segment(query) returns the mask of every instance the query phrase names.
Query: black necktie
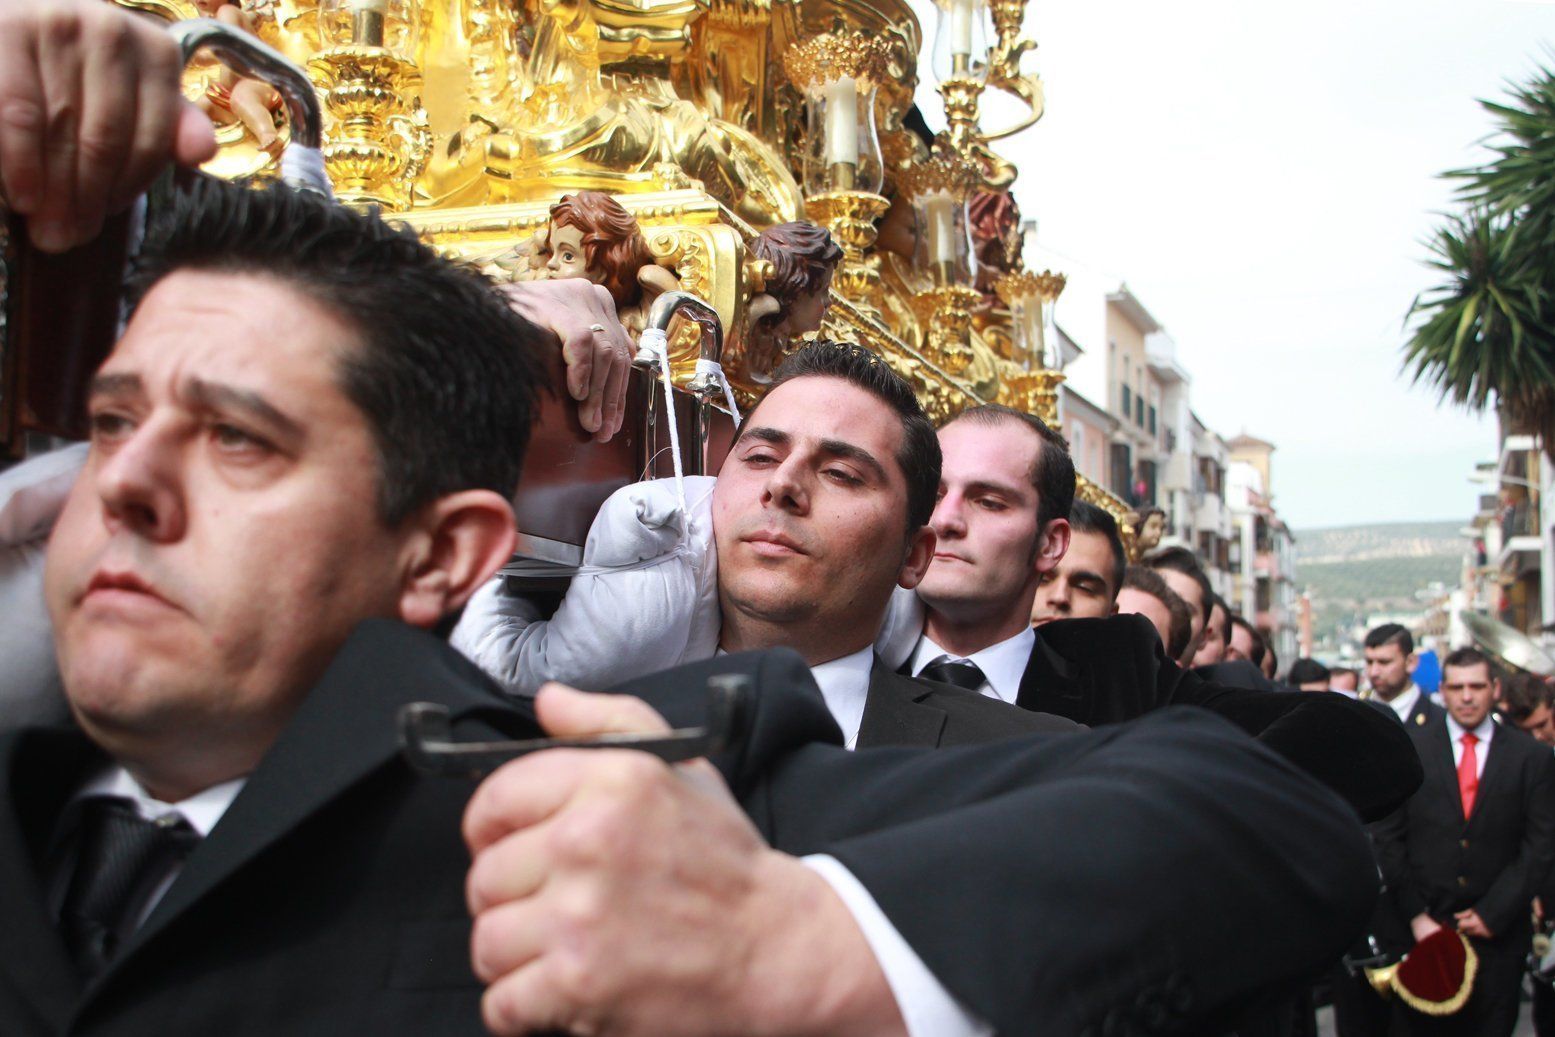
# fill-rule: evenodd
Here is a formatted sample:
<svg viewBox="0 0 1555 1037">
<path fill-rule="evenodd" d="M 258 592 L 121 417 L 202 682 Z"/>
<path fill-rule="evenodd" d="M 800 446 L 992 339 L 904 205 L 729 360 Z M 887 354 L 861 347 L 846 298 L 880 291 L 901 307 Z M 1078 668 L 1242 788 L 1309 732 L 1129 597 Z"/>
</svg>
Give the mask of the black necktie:
<svg viewBox="0 0 1555 1037">
<path fill-rule="evenodd" d="M 82 976 L 92 977 L 111 961 L 123 939 L 135 930 L 148 900 L 199 841 L 199 836 L 182 818 L 175 815 L 156 821 L 144 820 L 129 801 L 113 797 L 96 797 L 84 803 L 77 845 L 76 863 L 61 907 L 60 930 Z"/>
<path fill-rule="evenodd" d="M 952 685 L 969 690 L 976 690 L 985 682 L 986 678 L 978 666 L 968 661 L 952 661 L 947 657 L 942 657 L 923 668 L 919 675 L 922 678 Z"/>
</svg>

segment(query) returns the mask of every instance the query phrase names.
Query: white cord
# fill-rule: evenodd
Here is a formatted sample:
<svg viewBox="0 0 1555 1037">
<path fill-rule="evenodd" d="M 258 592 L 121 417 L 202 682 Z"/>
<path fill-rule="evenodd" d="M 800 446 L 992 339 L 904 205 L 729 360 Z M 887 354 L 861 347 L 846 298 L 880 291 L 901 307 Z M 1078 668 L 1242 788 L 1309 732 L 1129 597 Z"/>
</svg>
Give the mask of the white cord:
<svg viewBox="0 0 1555 1037">
<path fill-rule="evenodd" d="M 512 559 L 498 571 L 504 576 L 542 578 L 562 578 L 585 577 L 637 571 L 655 566 L 687 554 L 687 548 L 683 540 L 674 549 L 663 554 L 631 563 L 616 565 L 602 565 L 584 564 L 573 566 L 521 558 Z"/>
<path fill-rule="evenodd" d="M 698 377 L 709 376 L 715 379 L 721 387 L 725 401 L 736 427 L 740 424 L 741 418 L 739 409 L 736 403 L 732 387 L 723 370 L 720 363 L 716 361 L 699 358 L 696 362 L 695 372 Z"/>
<path fill-rule="evenodd" d="M 281 179 L 292 187 L 316 191 L 328 198 L 333 198 L 332 186 L 327 173 L 322 150 L 304 146 L 290 141 L 281 155 Z"/>
<path fill-rule="evenodd" d="M 640 348 L 652 352 L 657 359 L 663 385 L 665 405 L 665 418 L 669 428 L 672 459 L 677 498 L 682 514 L 688 513 L 684 487 L 684 472 L 673 395 L 673 380 L 669 361 L 667 335 L 660 329 L 650 328 L 643 331 L 639 344 Z"/>
</svg>

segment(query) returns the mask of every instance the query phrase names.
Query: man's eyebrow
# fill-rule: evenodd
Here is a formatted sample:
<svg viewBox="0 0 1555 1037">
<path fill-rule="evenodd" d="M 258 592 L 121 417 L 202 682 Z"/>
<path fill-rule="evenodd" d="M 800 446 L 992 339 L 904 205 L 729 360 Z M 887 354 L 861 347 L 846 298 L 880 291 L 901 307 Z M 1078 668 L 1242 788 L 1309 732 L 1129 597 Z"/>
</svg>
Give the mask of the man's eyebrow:
<svg viewBox="0 0 1555 1037">
<path fill-rule="evenodd" d="M 741 430 L 736 442 L 751 438 L 777 446 L 787 447 L 791 442 L 789 434 L 778 429 L 764 426 L 757 426 Z"/>
<path fill-rule="evenodd" d="M 888 481 L 886 472 L 883 466 L 872 454 L 858 446 L 844 441 L 829 439 L 823 439 L 820 444 L 821 451 L 833 457 L 854 462 L 870 470 L 876 478 L 883 482 Z"/>
<path fill-rule="evenodd" d="M 211 409 L 239 411 L 267 426 L 270 430 L 295 438 L 302 438 L 304 431 L 302 425 L 279 409 L 259 393 L 225 384 L 192 377 L 187 384 L 186 393 L 192 402 Z"/>
<path fill-rule="evenodd" d="M 966 484 L 963 495 L 967 496 L 984 493 L 990 493 L 1002 496 L 1016 498 L 1022 496 L 1022 488 L 1004 483 L 984 479 L 971 481 Z"/>
<path fill-rule="evenodd" d="M 143 393 L 143 383 L 139 375 L 131 373 L 99 373 L 93 377 L 88 390 L 89 397 L 108 396 L 119 397 Z"/>
</svg>

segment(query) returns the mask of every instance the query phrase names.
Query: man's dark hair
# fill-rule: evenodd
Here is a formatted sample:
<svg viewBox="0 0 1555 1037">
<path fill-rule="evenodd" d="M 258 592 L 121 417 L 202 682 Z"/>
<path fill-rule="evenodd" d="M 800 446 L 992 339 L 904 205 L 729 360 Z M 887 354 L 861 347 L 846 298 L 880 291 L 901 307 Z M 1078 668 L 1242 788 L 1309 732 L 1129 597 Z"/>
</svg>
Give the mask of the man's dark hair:
<svg viewBox="0 0 1555 1037">
<path fill-rule="evenodd" d="M 1359 679 L 1359 672 L 1354 668 L 1342 666 L 1330 667 L 1330 680 L 1345 675 Z"/>
<path fill-rule="evenodd" d="M 419 508 L 451 492 L 482 487 L 510 498 L 516 490 L 543 377 L 539 350 L 547 334 L 514 312 L 486 277 L 441 257 L 412 233 L 314 195 L 277 184 L 257 190 L 200 177 L 154 220 L 126 288 L 129 305 L 138 306 L 161 279 L 181 269 L 277 278 L 351 325 L 361 335 L 358 348 L 342 348 L 338 365 L 339 387 L 368 419 L 378 456 L 378 512 L 391 529 Z"/>
<path fill-rule="evenodd" d="M 1555 708 L 1555 691 L 1540 677 L 1527 673 L 1512 673 L 1502 679 L 1502 695 L 1498 710 L 1510 720 L 1520 725 L 1541 707 Z"/>
<path fill-rule="evenodd" d="M 1318 682 L 1328 682 L 1331 677 L 1331 671 L 1325 666 L 1316 660 L 1309 658 L 1299 658 L 1291 666 L 1287 674 L 1286 683 L 1293 685 L 1299 685 Z"/>
<path fill-rule="evenodd" d="M 1166 653 L 1173 660 L 1180 659 L 1187 648 L 1192 636 L 1190 608 L 1184 600 L 1170 588 L 1159 574 L 1146 566 L 1128 565 L 1125 570 L 1121 588 L 1134 589 L 1154 597 L 1165 605 L 1170 615 L 1170 643 L 1166 646 Z"/>
<path fill-rule="evenodd" d="M 1073 531 L 1100 535 L 1106 540 L 1113 559 L 1109 581 L 1114 593 L 1122 587 L 1127 560 L 1125 550 L 1115 519 L 1103 509 L 1086 501 L 1075 499 L 1070 509 L 1069 520 Z"/>
<path fill-rule="evenodd" d="M 1187 575 L 1199 586 L 1203 624 L 1208 624 L 1213 604 L 1214 593 L 1207 576 L 1197 558 L 1189 549 L 1178 546 L 1170 546 L 1153 550 L 1143 561 L 1147 566 L 1156 570 L 1169 570 Z"/>
<path fill-rule="evenodd" d="M 1448 667 L 1460 668 L 1484 665 L 1490 678 L 1494 681 L 1498 676 L 1498 671 L 1496 666 L 1490 658 L 1478 649 L 1471 647 L 1464 647 L 1452 651 L 1441 662 L 1443 673 Z"/>
<path fill-rule="evenodd" d="M 1414 651 L 1413 637 L 1407 628 L 1398 623 L 1387 623 L 1379 626 L 1368 632 L 1364 640 L 1364 647 L 1376 649 L 1394 643 L 1400 647 L 1403 655 L 1407 657 Z"/>
<path fill-rule="evenodd" d="M 1268 648 L 1266 640 L 1258 629 L 1242 615 L 1232 612 L 1229 617 L 1232 626 L 1246 630 L 1250 636 L 1251 646 L 1250 661 L 1256 666 L 1261 666 L 1263 658 Z"/>
<path fill-rule="evenodd" d="M 1031 481 L 1038 494 L 1038 528 L 1043 531 L 1051 521 L 1070 515 L 1073 509 L 1076 479 L 1074 466 L 1067 441 L 1057 432 L 1036 416 L 999 404 L 983 404 L 966 409 L 945 424 L 963 421 L 972 421 L 987 425 L 1013 421 L 1023 424 L 1038 437 L 1041 443 L 1039 454 L 1031 472 Z"/>
<path fill-rule="evenodd" d="M 1277 653 L 1272 643 L 1265 639 L 1265 653 L 1264 658 L 1268 660 L 1268 675 L 1273 680 L 1278 673 L 1278 658 Z M 1262 665 L 1262 661 L 1260 661 L 1260 668 Z"/>
<path fill-rule="evenodd" d="M 935 431 L 908 383 L 895 373 L 880 355 L 855 344 L 817 340 L 792 353 L 777 369 L 768 388 L 769 393 L 785 382 L 804 377 L 831 377 L 841 379 L 879 398 L 900 417 L 904 440 L 895 458 L 906 480 L 908 493 L 906 527 L 909 536 L 928 523 L 933 513 L 940 483 L 942 455 Z M 759 404 L 745 415 L 740 434 L 747 428 Z"/>
</svg>

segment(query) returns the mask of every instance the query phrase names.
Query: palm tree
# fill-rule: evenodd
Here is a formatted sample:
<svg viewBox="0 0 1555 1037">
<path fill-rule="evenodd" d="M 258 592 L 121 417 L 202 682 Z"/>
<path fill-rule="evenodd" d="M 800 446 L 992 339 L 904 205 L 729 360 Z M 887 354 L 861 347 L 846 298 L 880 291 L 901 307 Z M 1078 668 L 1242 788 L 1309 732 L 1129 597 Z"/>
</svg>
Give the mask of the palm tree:
<svg viewBox="0 0 1555 1037">
<path fill-rule="evenodd" d="M 1542 432 L 1545 449 L 1555 458 L 1555 74 L 1543 69 L 1529 84 L 1513 88 L 1509 103 L 1480 102 L 1496 120 L 1501 136 L 1486 143 L 1495 157 L 1483 165 L 1445 174 L 1460 181 L 1465 211 L 1449 216 L 1427 244 L 1433 255 L 1429 265 L 1443 272 L 1444 281 L 1416 297 L 1409 314 L 1414 323 L 1403 364 L 1416 380 L 1434 385 L 1445 398 L 1481 411 L 1495 399 L 1514 421 Z"/>
</svg>

